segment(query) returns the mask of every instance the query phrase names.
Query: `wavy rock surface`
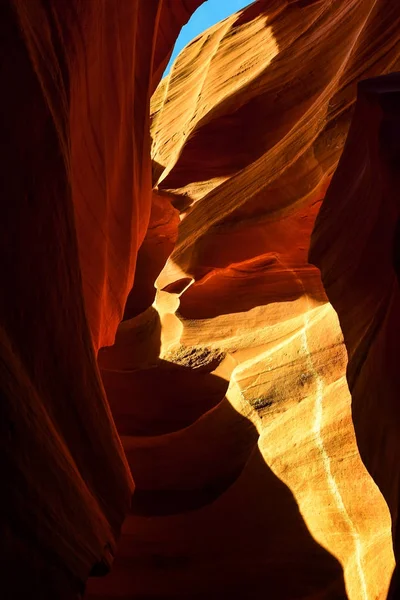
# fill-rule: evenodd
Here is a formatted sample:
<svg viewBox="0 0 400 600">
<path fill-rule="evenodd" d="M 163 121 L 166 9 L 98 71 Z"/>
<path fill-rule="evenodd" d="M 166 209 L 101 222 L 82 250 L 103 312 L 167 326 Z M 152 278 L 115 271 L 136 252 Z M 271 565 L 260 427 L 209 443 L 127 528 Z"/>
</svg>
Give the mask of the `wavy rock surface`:
<svg viewBox="0 0 400 600">
<path fill-rule="evenodd" d="M 400 5 L 395 0 L 258 1 L 197 37 L 178 57 L 169 76 L 162 81 L 152 98 L 152 144 L 154 195 L 169 196 L 180 217 L 177 245 L 157 280 L 154 305 L 120 325 L 114 347 L 101 350 L 98 364 L 136 485 L 132 511 L 125 524 L 113 572 L 102 581 L 92 580 L 89 598 L 259 598 L 345 598 L 365 600 L 385 599 L 394 566 L 389 508 L 359 456 L 351 414 L 351 399 L 346 380 L 347 355 L 336 313 L 326 297 L 318 269 L 308 262 L 309 242 L 315 219 L 342 152 L 356 101 L 357 82 L 400 67 Z"/>
<path fill-rule="evenodd" d="M 137 250 L 146 234 L 151 208 L 151 171 L 149 121 L 149 103 L 180 29 L 201 1 L 96 0 L 88 3 L 81 0 L 5 0 L 0 7 L 0 77 L 2 82 L 0 134 L 3 211 L 0 223 L 0 260 L 2 280 L 0 299 L 0 440 L 2 499 L 0 555 L 2 598 L 13 600 L 28 598 L 67 600 L 79 597 L 89 573 L 102 573 L 109 568 L 122 522 L 130 506 L 133 483 L 105 396 L 96 361 L 97 348 L 113 342 L 133 280 Z"/>
<path fill-rule="evenodd" d="M 352 397 L 352 414 L 359 449 L 364 462 L 385 497 L 391 512 L 394 543 L 397 557 L 400 549 L 398 518 L 399 508 L 399 468 L 400 462 L 398 397 L 400 382 L 397 364 L 397 353 L 399 326 L 399 225 L 400 208 L 398 199 L 399 173 L 400 75 L 397 73 L 359 83 L 356 110 L 343 154 L 319 215 L 313 237 L 311 260 L 320 267 L 326 291 L 339 316 L 349 358 L 347 376 Z"/>
<path fill-rule="evenodd" d="M 106 572 L 112 561 L 121 524 L 136 489 L 111 574 L 90 581 L 86 597 L 92 600 L 241 598 L 385 600 L 394 565 L 391 529 L 397 518 L 396 381 L 383 378 L 395 359 L 398 258 L 396 185 L 397 79 L 369 80 L 354 114 L 358 82 L 400 68 L 400 4 L 394 0 L 260 0 L 202 34 L 181 53 L 168 76 L 157 86 L 179 30 L 201 0 L 155 0 L 81 1 L 9 0 L 0 6 L 1 80 L 9 82 L 1 96 L 1 161 L 8 207 L 0 221 L 0 251 L 4 291 L 0 296 L 1 465 L 4 484 L 1 545 L 2 582 L 8 598 L 78 599 L 88 576 Z M 322 267 L 323 281 L 342 323 L 327 298 L 319 270 L 308 262 L 311 231 L 343 150 L 353 113 L 354 121 L 342 159 L 317 224 L 311 258 Z M 348 233 L 366 197 L 371 218 L 354 231 L 354 253 Z M 371 267 L 371 251 L 381 264 L 392 268 Z M 377 405 L 379 384 L 384 385 L 382 407 Z M 362 132 L 366 139 L 362 151 L 357 144 Z M 348 226 L 342 239 L 342 214 Z"/>
</svg>

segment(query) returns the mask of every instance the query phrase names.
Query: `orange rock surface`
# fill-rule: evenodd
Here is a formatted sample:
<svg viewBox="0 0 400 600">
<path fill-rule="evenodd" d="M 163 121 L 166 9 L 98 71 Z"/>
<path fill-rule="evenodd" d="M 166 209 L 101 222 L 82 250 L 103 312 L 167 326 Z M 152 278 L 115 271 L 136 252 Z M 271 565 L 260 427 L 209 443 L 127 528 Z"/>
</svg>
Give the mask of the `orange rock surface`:
<svg viewBox="0 0 400 600">
<path fill-rule="evenodd" d="M 2 167 L 8 210 L 0 224 L 0 252 L 5 291 L 0 296 L 1 457 L 6 485 L 1 562 L 10 598 L 78 599 L 88 576 L 111 571 L 105 578 L 90 578 L 85 596 L 88 600 L 267 598 L 274 600 L 385 600 L 395 564 L 398 496 L 397 385 L 395 362 L 398 271 L 397 227 L 398 77 L 386 76 L 400 67 L 400 3 L 396 0 L 259 0 L 198 36 L 178 56 L 169 75 L 159 83 L 179 30 L 202 0 L 70 0 L 8 0 L 1 6 L 2 81 L 9 81 L 1 96 Z"/>
<path fill-rule="evenodd" d="M 92 581 L 90 598 L 255 598 L 264 595 L 276 599 L 315 598 L 386 599 L 394 565 L 390 514 L 384 498 L 360 458 L 352 421 L 351 398 L 346 380 L 347 356 L 337 316 L 326 296 L 319 271 L 307 261 L 313 224 L 342 152 L 354 108 L 358 81 L 395 70 L 400 65 L 400 5 L 394 1 L 342 1 L 334 2 L 257 2 L 199 36 L 182 52 L 152 98 L 151 126 L 154 194 L 167 195 L 180 214 L 178 242 L 156 282 L 157 296 L 151 308 L 120 326 L 115 347 L 102 350 L 99 359 L 103 380 L 136 485 L 132 511 L 123 528 L 123 536 L 113 571 L 104 581 Z M 151 331 L 151 351 L 145 332 Z M 320 234 L 331 244 L 331 234 Z"/>
<path fill-rule="evenodd" d="M 0 260 L 2 279 L 0 298 L 1 474 L 2 483 L 1 544 L 1 598 L 15 600 L 29 597 L 56 600 L 77 598 L 92 568 L 94 573 L 108 569 L 122 522 L 131 504 L 133 482 L 105 396 L 96 361 L 97 348 L 113 342 L 134 278 L 137 251 L 146 234 L 151 208 L 151 170 L 149 120 L 149 100 L 169 59 L 176 35 L 201 1 L 94 0 L 5 0 L 0 6 L 1 132 L 2 216 L 0 220 Z"/>
<path fill-rule="evenodd" d="M 400 376 L 396 363 L 399 326 L 399 225 L 400 207 L 398 199 L 399 173 L 400 75 L 397 73 L 361 82 L 358 87 L 358 98 L 352 123 L 341 159 L 319 215 L 313 238 L 311 260 L 320 267 L 326 291 L 339 317 L 348 353 L 347 377 L 352 397 L 352 415 L 361 457 L 386 499 L 392 516 L 392 528 L 396 555 L 399 556 L 400 540 L 398 519 L 399 501 L 399 468 L 400 462 L 399 429 L 400 425 L 398 399 Z"/>
</svg>

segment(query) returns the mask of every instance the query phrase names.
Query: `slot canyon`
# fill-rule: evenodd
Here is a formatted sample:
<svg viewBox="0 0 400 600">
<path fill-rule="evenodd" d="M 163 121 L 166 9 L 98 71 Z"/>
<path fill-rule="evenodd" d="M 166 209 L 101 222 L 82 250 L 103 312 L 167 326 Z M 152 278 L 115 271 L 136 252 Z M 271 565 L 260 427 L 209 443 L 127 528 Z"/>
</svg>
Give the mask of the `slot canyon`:
<svg viewBox="0 0 400 600">
<path fill-rule="evenodd" d="M 257 0 L 198 35 L 179 53 L 168 74 L 164 74 L 180 30 L 205 0 L 0 0 L 1 113 L 0 328 L 1 599 L 10 600 L 373 600 L 400 599 L 396 561 L 400 556 L 400 365 L 400 124 L 400 0 Z"/>
</svg>

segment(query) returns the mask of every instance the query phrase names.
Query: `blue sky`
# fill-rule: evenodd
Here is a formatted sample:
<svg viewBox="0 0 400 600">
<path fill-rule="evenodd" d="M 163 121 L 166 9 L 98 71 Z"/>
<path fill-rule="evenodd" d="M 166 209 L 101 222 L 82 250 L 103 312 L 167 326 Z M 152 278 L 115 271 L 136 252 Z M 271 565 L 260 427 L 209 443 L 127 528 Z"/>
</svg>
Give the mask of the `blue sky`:
<svg viewBox="0 0 400 600">
<path fill-rule="evenodd" d="M 183 27 L 180 34 L 177 39 L 170 61 L 163 75 L 167 75 L 174 60 L 181 50 L 192 40 L 198 35 L 210 27 L 246 6 L 252 3 L 255 0 L 207 0 L 204 4 L 199 7 L 192 16 L 188 23 Z"/>
</svg>

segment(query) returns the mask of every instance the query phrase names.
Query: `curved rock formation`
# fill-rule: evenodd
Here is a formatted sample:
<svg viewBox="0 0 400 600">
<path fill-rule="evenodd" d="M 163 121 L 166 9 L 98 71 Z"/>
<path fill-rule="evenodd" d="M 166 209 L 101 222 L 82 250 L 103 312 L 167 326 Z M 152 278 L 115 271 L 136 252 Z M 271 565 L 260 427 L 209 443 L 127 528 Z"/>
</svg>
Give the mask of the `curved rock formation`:
<svg viewBox="0 0 400 600">
<path fill-rule="evenodd" d="M 325 294 L 319 271 L 308 262 L 309 243 L 314 221 L 341 154 L 354 108 L 358 80 L 395 70 L 400 63 L 400 6 L 394 1 L 283 2 L 259 1 L 196 38 L 178 57 L 169 76 L 162 81 L 152 100 L 153 176 L 155 197 L 168 195 L 180 216 L 178 239 L 173 252 L 157 280 L 154 306 L 121 324 L 114 347 L 101 350 L 98 363 L 136 485 L 132 511 L 123 528 L 123 536 L 113 571 L 105 580 L 91 582 L 89 598 L 255 598 L 267 592 L 273 599 L 318 598 L 385 599 L 394 567 L 390 517 L 386 503 L 359 457 L 351 416 L 351 399 L 346 381 L 346 351 L 337 317 Z M 145 331 L 151 331 L 150 351 Z"/>
<path fill-rule="evenodd" d="M 400 382 L 398 369 L 396 365 L 399 325 L 399 225 L 400 208 L 398 200 L 399 172 L 400 76 L 398 73 L 361 82 L 358 87 L 358 100 L 346 144 L 338 167 L 321 209 L 313 236 L 311 260 L 320 267 L 325 288 L 330 300 L 338 314 L 348 353 L 347 377 L 352 397 L 352 414 L 359 450 L 365 464 L 385 497 L 391 512 L 394 543 L 397 557 L 400 549 L 400 539 L 398 527 L 399 499 L 399 467 L 400 463 L 398 394 Z"/>
<path fill-rule="evenodd" d="M 0 253 L 2 280 L 0 299 L 1 472 L 2 486 L 1 551 L 2 597 L 14 600 L 29 597 L 54 600 L 77 598 L 91 570 L 94 574 L 104 572 L 110 565 L 120 527 L 130 505 L 133 483 L 105 396 L 96 361 L 98 347 L 112 343 L 133 281 L 137 250 L 146 234 L 151 205 L 151 170 L 149 124 L 149 99 L 169 58 L 176 35 L 201 0 L 175 1 L 167 7 L 163 1 L 131 0 L 85 2 L 81 0 L 5 0 L 0 8 L 1 82 L 1 157 L 3 209 L 0 224 Z"/>
<path fill-rule="evenodd" d="M 8 210 L 0 224 L 0 251 L 4 288 L 0 296 L 1 456 L 6 505 L 2 520 L 3 585 L 12 590 L 7 600 L 27 597 L 78 599 L 88 575 L 103 575 L 111 565 L 121 524 L 133 498 L 111 573 L 89 581 L 86 597 L 91 600 L 240 598 L 385 600 L 395 564 L 391 532 L 397 516 L 397 464 L 394 353 L 383 358 L 395 345 L 398 264 L 398 208 L 395 200 L 397 139 L 396 78 L 370 79 L 400 68 L 400 4 L 395 0 L 259 0 L 196 38 L 178 57 L 169 75 L 157 86 L 179 30 L 202 0 L 70 0 L 9 0 L 1 5 L 2 81 L 9 81 L 2 95 L 2 161 Z M 354 254 L 348 233 L 366 196 L 369 217 L 354 232 Z M 311 232 L 326 194 L 315 232 L 311 258 L 323 272 L 308 261 Z M 393 380 L 386 379 L 381 412 L 377 389 L 389 367 Z M 354 113 L 354 120 L 339 168 L 335 173 Z M 364 94 L 354 112 L 359 80 Z"/>
</svg>

